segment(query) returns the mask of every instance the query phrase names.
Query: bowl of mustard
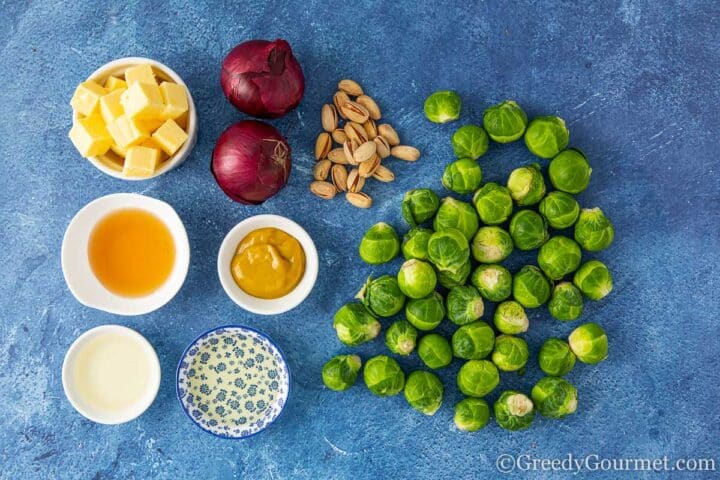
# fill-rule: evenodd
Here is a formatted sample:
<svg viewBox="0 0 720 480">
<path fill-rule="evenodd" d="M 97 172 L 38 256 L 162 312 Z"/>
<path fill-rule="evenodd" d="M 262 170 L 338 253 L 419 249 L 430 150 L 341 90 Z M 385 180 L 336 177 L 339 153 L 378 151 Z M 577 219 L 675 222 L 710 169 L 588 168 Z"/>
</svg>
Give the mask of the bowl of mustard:
<svg viewBox="0 0 720 480">
<path fill-rule="evenodd" d="M 317 279 L 319 264 L 317 250 L 309 234 L 297 223 L 287 218 L 276 215 L 259 215 L 245 219 L 228 232 L 221 245 L 218 256 L 218 274 L 223 288 L 229 297 L 239 306 L 253 313 L 268 315 L 284 313 L 299 305 L 310 293 Z"/>
</svg>

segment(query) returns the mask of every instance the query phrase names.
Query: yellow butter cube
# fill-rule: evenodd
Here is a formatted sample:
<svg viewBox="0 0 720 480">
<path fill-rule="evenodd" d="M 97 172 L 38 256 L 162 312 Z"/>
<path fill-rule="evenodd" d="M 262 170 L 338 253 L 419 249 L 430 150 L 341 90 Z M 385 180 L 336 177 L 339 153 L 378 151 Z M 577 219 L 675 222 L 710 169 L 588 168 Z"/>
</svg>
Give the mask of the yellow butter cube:
<svg viewBox="0 0 720 480">
<path fill-rule="evenodd" d="M 141 64 L 128 68 L 125 72 L 125 80 L 129 86 L 135 83 L 157 84 L 152 68 L 149 64 Z"/>
<path fill-rule="evenodd" d="M 119 89 L 127 89 L 128 85 L 125 81 L 117 77 L 113 76 L 109 76 L 106 80 L 104 86 L 108 91 L 118 90 Z"/>
<path fill-rule="evenodd" d="M 128 177 L 143 178 L 151 176 L 155 171 L 159 163 L 160 151 L 154 148 L 150 148 L 141 146 L 135 146 L 128 149 L 123 168 L 123 175 Z"/>
<path fill-rule="evenodd" d="M 74 145 L 83 157 L 89 157 L 98 156 L 106 153 L 110 147 L 112 139 L 100 115 L 97 114 L 76 120 L 70 131 L 69 136 Z"/>
<path fill-rule="evenodd" d="M 163 162 L 169 158 L 169 155 L 163 151 L 162 147 L 158 144 L 156 140 L 151 137 L 140 142 L 140 146 L 157 149 L 160 153 L 159 163 Z"/>
<path fill-rule="evenodd" d="M 105 122 L 111 123 L 125 112 L 120 102 L 121 96 L 125 89 L 116 89 L 100 98 L 100 112 Z"/>
<path fill-rule="evenodd" d="M 107 124 L 107 129 L 116 145 L 123 149 L 127 149 L 140 143 L 149 136 L 147 132 L 139 121 L 126 115 L 122 115 L 111 123 Z"/>
<path fill-rule="evenodd" d="M 111 143 L 110 150 L 116 154 L 118 156 L 123 158 L 127 155 L 127 150 L 121 147 L 115 143 Z"/>
<path fill-rule="evenodd" d="M 144 126 L 145 130 L 150 133 L 158 129 L 164 123 L 165 119 L 142 119 L 138 121 Z"/>
<path fill-rule="evenodd" d="M 175 83 L 167 82 L 162 82 L 159 87 L 162 95 L 165 106 L 162 116 L 165 119 L 175 119 L 184 113 L 188 111 L 188 105 L 186 91 L 184 86 Z"/>
<path fill-rule="evenodd" d="M 179 149 L 188 138 L 188 134 L 172 120 L 167 120 L 164 124 L 153 133 L 152 137 L 155 142 L 159 144 L 165 153 L 171 156 Z"/>
<path fill-rule="evenodd" d="M 132 83 L 122 96 L 121 101 L 125 114 L 131 117 L 142 119 L 156 119 L 160 117 L 164 109 L 164 105 L 161 93 L 159 88 L 156 84 L 138 83 Z"/>
<path fill-rule="evenodd" d="M 98 106 L 100 98 L 107 93 L 106 89 L 94 81 L 87 81 L 78 85 L 71 100 L 70 104 L 75 112 L 85 116 L 89 116 L 95 112 Z"/>
</svg>

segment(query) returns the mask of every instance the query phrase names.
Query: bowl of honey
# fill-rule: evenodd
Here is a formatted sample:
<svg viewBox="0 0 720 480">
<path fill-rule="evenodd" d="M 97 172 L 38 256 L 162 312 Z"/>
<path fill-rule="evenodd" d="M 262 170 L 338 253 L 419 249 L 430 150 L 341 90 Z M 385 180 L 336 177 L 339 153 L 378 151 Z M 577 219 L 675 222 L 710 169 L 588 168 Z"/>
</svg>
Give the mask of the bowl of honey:
<svg viewBox="0 0 720 480">
<path fill-rule="evenodd" d="M 63 240 L 61 258 L 63 274 L 70 290 L 79 302 L 87 306 L 119 315 L 139 315 L 151 312 L 163 306 L 173 298 L 184 282 L 189 266 L 190 250 L 187 234 L 182 221 L 173 208 L 165 202 L 139 194 L 120 193 L 105 196 L 92 201 L 80 210 L 70 222 Z"/>
</svg>

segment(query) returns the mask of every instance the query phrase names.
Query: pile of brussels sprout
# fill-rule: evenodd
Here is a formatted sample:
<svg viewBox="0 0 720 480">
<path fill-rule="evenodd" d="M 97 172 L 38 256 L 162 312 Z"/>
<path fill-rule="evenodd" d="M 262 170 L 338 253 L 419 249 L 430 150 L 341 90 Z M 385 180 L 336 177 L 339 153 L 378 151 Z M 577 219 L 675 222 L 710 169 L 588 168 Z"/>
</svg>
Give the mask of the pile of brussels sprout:
<svg viewBox="0 0 720 480">
<path fill-rule="evenodd" d="M 601 252 L 613 242 L 613 225 L 600 208 L 581 208 L 574 196 L 587 188 L 592 170 L 582 151 L 568 147 L 569 133 L 562 119 L 554 116 L 537 117 L 528 123 L 527 116 L 516 102 L 508 100 L 485 110 L 482 126 L 466 125 L 457 130 L 450 141 L 458 159 L 446 166 L 441 185 L 457 194 L 471 196 L 471 202 L 448 196 L 442 199 L 431 189 L 421 188 L 406 192 L 400 209 L 409 229 L 401 238 L 392 226 L 382 222 L 370 227 L 359 244 L 359 257 L 370 265 L 386 264 L 401 254 L 405 259 L 397 274 L 369 278 L 356 297 L 358 301 L 346 304 L 336 312 L 333 324 L 340 342 L 352 347 L 377 338 L 383 328 L 379 319 L 403 316 L 385 327 L 385 344 L 392 355 L 407 356 L 415 352 L 428 370 L 447 368 L 456 357 L 462 361 L 455 383 L 465 398 L 455 405 L 454 421 L 458 429 L 473 432 L 488 424 L 491 408 L 483 398 L 498 388 L 501 372 L 523 372 L 532 352 L 521 335 L 530 328 L 526 310 L 546 305 L 551 316 L 564 323 L 580 318 L 585 300 L 602 300 L 614 287 L 609 269 L 598 259 L 583 260 L 583 252 Z M 603 329 L 594 322 L 579 325 L 566 339 L 549 338 L 537 354 L 540 369 L 547 375 L 534 385 L 529 395 L 515 390 L 502 391 L 492 408 L 496 422 L 505 429 L 517 430 L 529 427 L 537 410 L 543 417 L 559 419 L 577 411 L 577 390 L 564 378 L 578 361 L 593 365 L 608 357 L 608 339 Z M 403 393 L 408 404 L 425 415 L 433 415 L 442 405 L 444 386 L 436 374 L 423 369 L 406 374 L 392 356 L 378 355 L 364 362 L 363 380 L 369 390 L 380 397 Z M 490 142 L 507 143 L 523 138 L 530 153 L 550 161 L 546 172 L 554 190 L 549 192 L 539 163 L 520 166 L 511 172 L 505 185 L 482 181 L 482 169 L 477 160 L 487 152 Z M 353 386 L 363 365 L 359 355 L 338 355 L 326 363 L 321 374 L 326 387 L 340 392 Z M 425 103 L 425 114 L 431 121 L 442 123 L 458 119 L 461 103 L 455 91 L 441 91 L 430 96 Z M 537 265 L 527 265 L 512 274 L 502 263 L 515 250 L 537 250 Z M 446 319 L 457 327 L 450 339 L 433 331 Z M 487 302 L 497 303 L 491 324 L 483 320 Z"/>
</svg>

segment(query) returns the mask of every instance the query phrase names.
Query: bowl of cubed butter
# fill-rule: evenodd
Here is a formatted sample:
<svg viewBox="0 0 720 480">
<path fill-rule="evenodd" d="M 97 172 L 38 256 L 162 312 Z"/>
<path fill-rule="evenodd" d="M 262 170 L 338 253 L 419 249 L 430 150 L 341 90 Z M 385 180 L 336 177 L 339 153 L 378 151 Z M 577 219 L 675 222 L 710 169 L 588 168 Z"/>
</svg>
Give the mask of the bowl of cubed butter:
<svg viewBox="0 0 720 480">
<path fill-rule="evenodd" d="M 127 180 L 143 180 L 156 177 L 178 166 L 187 158 L 195 143 L 197 135 L 197 114 L 191 94 L 180 76 L 167 66 L 151 59 L 139 57 L 129 57 L 115 60 L 102 66 L 77 86 L 70 103 L 73 111 L 73 125 L 68 135 L 78 152 L 97 168 L 110 176 Z"/>
</svg>

